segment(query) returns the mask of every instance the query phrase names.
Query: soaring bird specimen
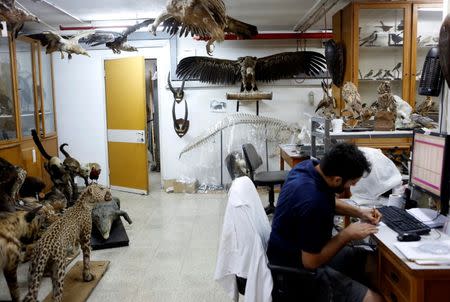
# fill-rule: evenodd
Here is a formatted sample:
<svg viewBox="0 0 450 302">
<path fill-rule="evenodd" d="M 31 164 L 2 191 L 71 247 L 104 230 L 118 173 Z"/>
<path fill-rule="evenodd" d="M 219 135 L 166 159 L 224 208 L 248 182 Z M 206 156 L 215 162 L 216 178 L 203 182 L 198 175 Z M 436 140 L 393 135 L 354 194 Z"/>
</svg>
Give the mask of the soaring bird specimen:
<svg viewBox="0 0 450 302">
<path fill-rule="evenodd" d="M 210 37 L 206 46 L 208 55 L 212 54 L 214 41 L 223 41 L 225 32 L 234 33 L 240 38 L 249 38 L 257 34 L 257 27 L 234 19 L 226 15 L 225 3 L 221 0 L 169 0 L 165 8 L 155 20 L 149 28 L 154 35 L 158 26 L 163 23 L 165 30 L 169 33 L 173 35 L 179 31 L 180 36 L 191 34 L 192 35 L 206 36 Z"/>
<path fill-rule="evenodd" d="M 328 70 L 331 76 L 334 86 L 341 87 L 343 81 L 345 62 L 344 47 L 341 43 L 337 43 L 331 39 L 325 42 L 325 56 Z"/>
<path fill-rule="evenodd" d="M 239 58 L 236 60 L 219 59 L 207 57 L 187 57 L 181 60 L 176 69 L 177 76 L 183 79 L 192 79 L 214 84 L 234 84 L 238 81 L 241 81 L 241 92 L 245 91 L 249 92 L 258 90 L 256 85 L 256 81 L 268 82 L 290 77 L 300 73 L 304 73 L 308 75 L 317 75 L 326 68 L 325 58 L 322 54 L 311 51 L 300 51 L 296 52 L 286 52 L 260 58 L 248 56 Z"/>
<path fill-rule="evenodd" d="M 58 51 L 61 53 L 61 59 L 64 59 L 64 52 L 68 53 L 68 59 L 72 59 L 72 54 L 84 55 L 90 57 L 86 50 L 82 48 L 79 44 L 79 40 L 83 38 L 93 34 L 93 31 L 85 31 L 78 34 L 70 38 L 64 37 L 53 31 L 50 31 L 39 34 L 28 35 L 30 38 L 41 41 L 42 46 L 46 46 L 46 53 L 49 54 Z"/>
<path fill-rule="evenodd" d="M 154 19 L 148 19 L 144 21 L 128 27 L 126 30 L 121 33 L 113 32 L 98 31 L 84 39 L 80 40 L 80 42 L 90 45 L 94 46 L 98 46 L 103 44 L 107 47 L 111 49 L 115 54 L 119 54 L 123 51 L 130 52 L 137 51 L 137 48 L 132 46 L 127 43 L 128 36 L 134 32 L 145 26 L 148 26 L 154 22 Z"/>
<path fill-rule="evenodd" d="M 26 11 L 15 6 L 15 0 L 0 0 L 0 17 L 6 21 L 9 30 L 12 34 L 12 38 L 17 38 L 18 34 L 23 27 L 26 21 L 30 21 L 39 22 L 39 19 L 35 16 L 26 12 Z M 3 27 L 0 22 L 0 29 L 3 29 Z"/>
<path fill-rule="evenodd" d="M 381 21 L 379 21 L 381 25 L 379 26 L 374 26 L 377 27 L 381 28 L 384 32 L 388 32 L 392 27 L 393 29 L 393 26 L 389 26 L 384 24 L 383 21 L 379 20 Z"/>
</svg>

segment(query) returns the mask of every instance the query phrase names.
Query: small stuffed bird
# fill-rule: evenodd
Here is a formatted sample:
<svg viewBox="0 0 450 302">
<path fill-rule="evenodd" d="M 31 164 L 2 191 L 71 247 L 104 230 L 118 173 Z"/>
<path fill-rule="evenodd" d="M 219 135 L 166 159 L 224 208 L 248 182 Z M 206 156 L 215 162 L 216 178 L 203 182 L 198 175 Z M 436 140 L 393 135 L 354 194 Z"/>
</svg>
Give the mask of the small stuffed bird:
<svg viewBox="0 0 450 302">
<path fill-rule="evenodd" d="M 382 78 L 385 79 L 394 79 L 395 77 L 391 74 L 390 70 L 385 70 L 385 72 Z"/>
<path fill-rule="evenodd" d="M 415 112 L 421 115 L 422 116 L 426 116 L 428 115 L 430 110 L 434 107 L 434 102 L 431 96 L 427 96 L 425 101 L 424 101 L 419 105 L 416 108 Z"/>
<path fill-rule="evenodd" d="M 378 79 L 380 78 L 383 71 L 383 69 L 379 69 L 379 70 L 373 77 L 373 78 Z"/>
<path fill-rule="evenodd" d="M 404 20 L 401 20 L 399 24 L 397 26 L 397 31 L 403 31 L 404 29 Z"/>
<path fill-rule="evenodd" d="M 398 63 L 397 63 L 393 69 L 392 70 L 392 71 L 397 73 L 397 77 L 396 78 L 398 79 L 400 75 L 400 70 L 399 70 L 402 65 L 402 63 L 400 62 Z"/>
<path fill-rule="evenodd" d="M 83 38 L 93 34 L 95 32 L 91 30 L 92 31 L 84 31 L 70 38 L 64 37 L 57 33 L 52 31 L 46 32 L 39 34 L 27 35 L 33 39 L 41 41 L 42 46 L 46 46 L 46 53 L 49 54 L 58 51 L 61 53 L 61 59 L 64 59 L 64 55 L 63 52 L 66 52 L 68 55 L 68 59 L 72 59 L 72 54 L 76 54 L 83 55 L 90 57 L 86 50 L 82 48 L 79 44 L 79 40 Z"/>
<path fill-rule="evenodd" d="M 378 27 L 382 29 L 384 33 L 385 32 L 388 32 L 392 27 L 393 29 L 393 26 L 389 26 L 384 24 L 383 21 L 380 20 L 379 23 L 380 21 L 381 26 L 376 26 L 374 27 Z"/>
<path fill-rule="evenodd" d="M 373 74 L 373 69 L 371 69 L 364 77 L 364 79 L 371 77 Z"/>
<path fill-rule="evenodd" d="M 366 44 L 367 43 L 369 43 L 370 46 L 373 46 L 373 43 L 377 40 L 378 34 L 377 36 L 378 31 L 373 31 L 370 35 L 360 40 L 360 46 L 362 46 Z"/>
<path fill-rule="evenodd" d="M 394 43 L 396 45 L 400 44 L 399 43 L 403 41 L 403 36 L 402 38 L 401 34 L 390 34 L 389 36 Z"/>
</svg>

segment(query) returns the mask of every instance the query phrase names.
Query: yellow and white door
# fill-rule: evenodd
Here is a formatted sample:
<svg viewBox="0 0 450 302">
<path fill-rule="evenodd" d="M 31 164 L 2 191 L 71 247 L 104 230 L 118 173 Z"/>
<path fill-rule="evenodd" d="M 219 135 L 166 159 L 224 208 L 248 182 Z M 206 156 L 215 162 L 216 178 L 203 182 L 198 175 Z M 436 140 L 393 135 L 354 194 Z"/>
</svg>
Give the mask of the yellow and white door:
<svg viewBox="0 0 450 302">
<path fill-rule="evenodd" d="M 146 119 L 146 98 L 145 65 L 144 57 L 132 57 L 130 58 L 105 60 L 105 78 L 108 143 L 109 174 L 111 188 L 134 193 L 148 194 L 149 188 Z"/>
</svg>

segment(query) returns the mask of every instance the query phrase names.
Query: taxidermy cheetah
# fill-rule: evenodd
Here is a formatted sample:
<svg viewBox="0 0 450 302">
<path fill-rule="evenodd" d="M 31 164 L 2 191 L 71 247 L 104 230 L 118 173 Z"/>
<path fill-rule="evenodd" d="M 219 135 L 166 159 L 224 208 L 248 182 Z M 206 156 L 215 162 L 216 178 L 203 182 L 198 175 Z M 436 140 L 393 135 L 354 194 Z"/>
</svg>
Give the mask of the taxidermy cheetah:
<svg viewBox="0 0 450 302">
<path fill-rule="evenodd" d="M 19 290 L 17 280 L 17 268 L 20 260 L 20 254 L 22 246 L 21 239 L 26 239 L 33 240 L 38 232 L 41 222 L 40 216 L 36 217 L 36 213 L 41 209 L 37 208 L 29 212 L 19 211 L 12 213 L 0 212 L 0 269 L 2 269 L 11 295 L 12 301 L 19 301 Z"/>
<path fill-rule="evenodd" d="M 38 241 L 34 249 L 29 272 L 29 291 L 23 301 L 37 301 L 39 285 L 45 269 L 49 269 L 51 275 L 53 287 L 53 301 L 62 301 L 63 293 L 63 284 L 65 275 L 66 263 L 66 254 L 67 248 L 75 246 L 79 241 L 83 254 L 83 280 L 87 282 L 93 280 L 93 276 L 90 272 L 90 246 L 92 223 L 91 213 L 94 206 L 97 202 L 109 201 L 112 199 L 110 190 L 97 184 L 91 184 L 81 193 L 79 198 L 73 207 L 69 208 L 60 219 L 55 222 Z"/>
</svg>

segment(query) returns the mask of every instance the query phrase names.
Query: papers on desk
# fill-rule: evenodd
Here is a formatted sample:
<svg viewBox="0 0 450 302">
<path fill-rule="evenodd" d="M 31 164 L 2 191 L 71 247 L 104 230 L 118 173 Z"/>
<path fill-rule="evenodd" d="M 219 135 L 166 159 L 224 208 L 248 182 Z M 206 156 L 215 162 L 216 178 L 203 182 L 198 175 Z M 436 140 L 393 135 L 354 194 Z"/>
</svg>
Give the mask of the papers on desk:
<svg viewBox="0 0 450 302">
<path fill-rule="evenodd" d="M 413 209 L 408 209 L 407 212 L 414 216 L 414 217 L 431 228 L 438 228 L 443 226 L 448 219 L 447 216 L 442 215 L 437 212 L 437 211 L 427 208 L 411 208 Z"/>
<path fill-rule="evenodd" d="M 416 262 L 418 264 L 426 265 L 445 264 L 450 264 L 450 240 L 442 241 L 436 241 L 431 241 L 404 242 L 395 243 L 395 245 L 400 251 L 408 260 Z"/>
</svg>

